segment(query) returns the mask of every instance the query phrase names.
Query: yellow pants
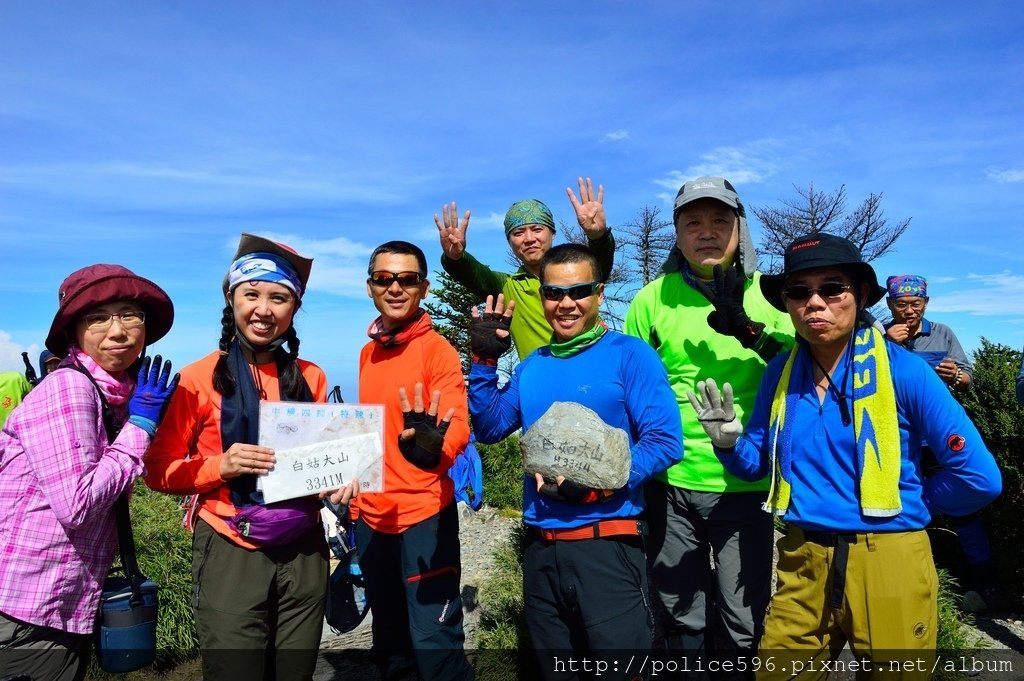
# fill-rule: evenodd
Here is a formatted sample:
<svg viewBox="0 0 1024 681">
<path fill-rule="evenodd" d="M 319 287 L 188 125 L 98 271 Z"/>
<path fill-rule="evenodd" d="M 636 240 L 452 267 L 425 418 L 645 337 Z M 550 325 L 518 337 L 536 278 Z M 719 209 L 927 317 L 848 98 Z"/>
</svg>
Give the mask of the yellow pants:
<svg viewBox="0 0 1024 681">
<path fill-rule="evenodd" d="M 766 615 L 764 633 L 760 646 L 758 679 L 825 679 L 830 672 L 855 672 L 858 679 L 930 679 L 935 653 L 937 630 L 937 600 L 938 580 L 926 531 L 890 533 L 860 533 L 850 536 L 844 584 L 838 608 L 832 604 L 838 547 L 808 540 L 800 528 L 789 526 L 787 535 L 779 540 L 778 583 Z M 848 642 L 853 655 L 837 659 Z"/>
</svg>

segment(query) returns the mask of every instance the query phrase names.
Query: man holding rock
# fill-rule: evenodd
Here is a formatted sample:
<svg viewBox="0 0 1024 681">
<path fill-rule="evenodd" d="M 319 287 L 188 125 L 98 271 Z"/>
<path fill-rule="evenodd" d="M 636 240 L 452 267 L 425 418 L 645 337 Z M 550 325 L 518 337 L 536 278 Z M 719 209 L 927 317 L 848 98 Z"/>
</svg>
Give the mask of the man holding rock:
<svg viewBox="0 0 1024 681">
<path fill-rule="evenodd" d="M 488 297 L 482 317 L 474 309 L 469 404 L 478 441 L 494 443 L 522 427 L 526 474 L 524 478 L 524 522 L 529 528 L 523 544 L 524 603 L 527 626 L 545 678 L 559 677 L 560 670 L 551 656 L 557 651 L 599 659 L 616 651 L 647 651 L 652 645 L 653 627 L 643 543 L 646 525 L 638 519 L 643 509 L 642 482 L 682 459 L 682 436 L 679 412 L 663 366 L 655 352 L 645 342 L 607 329 L 598 314 L 603 298 L 602 272 L 593 254 L 585 247 L 568 243 L 550 249 L 539 268 L 544 314 L 553 331 L 550 344 L 537 350 L 518 365 L 509 380 L 499 390 L 496 361 L 510 345 L 509 330 L 515 304 Z M 627 670 L 621 665 L 616 671 L 609 667 L 603 675 L 619 679 Z M 583 407 L 593 412 L 592 421 L 577 419 Z"/>
</svg>

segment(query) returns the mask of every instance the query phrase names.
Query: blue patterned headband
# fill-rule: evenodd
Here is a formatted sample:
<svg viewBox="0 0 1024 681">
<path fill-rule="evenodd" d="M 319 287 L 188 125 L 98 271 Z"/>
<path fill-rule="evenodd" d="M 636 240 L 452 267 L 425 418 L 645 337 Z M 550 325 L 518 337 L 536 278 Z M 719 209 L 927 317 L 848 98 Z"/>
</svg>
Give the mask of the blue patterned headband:
<svg viewBox="0 0 1024 681">
<path fill-rule="evenodd" d="M 301 281 L 297 273 L 288 261 L 274 254 L 263 252 L 257 252 L 243 255 L 232 263 L 228 273 L 228 290 L 231 291 L 241 283 L 252 281 L 263 281 L 277 283 L 290 289 L 297 297 L 301 297 L 302 287 Z"/>
</svg>

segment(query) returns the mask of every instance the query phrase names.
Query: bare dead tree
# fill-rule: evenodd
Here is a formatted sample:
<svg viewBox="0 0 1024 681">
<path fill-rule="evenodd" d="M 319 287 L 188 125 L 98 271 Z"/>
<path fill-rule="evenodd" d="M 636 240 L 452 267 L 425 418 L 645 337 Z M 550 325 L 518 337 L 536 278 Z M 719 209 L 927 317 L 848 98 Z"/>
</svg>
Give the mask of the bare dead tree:
<svg viewBox="0 0 1024 681">
<path fill-rule="evenodd" d="M 911 218 L 906 218 L 893 224 L 889 223 L 881 206 L 882 193 L 871 193 L 851 212 L 846 211 L 847 198 L 844 184 L 832 192 L 816 191 L 812 183 L 806 188 L 793 186 L 800 199 L 781 201 L 783 207 L 753 207 L 752 211 L 764 228 L 759 250 L 764 270 L 773 274 L 781 271 L 783 254 L 787 245 L 799 237 L 815 233 L 831 233 L 848 239 L 858 246 L 866 260 L 870 261 L 890 251 L 909 226 Z"/>
<path fill-rule="evenodd" d="M 614 232 L 616 241 L 616 256 L 613 268 L 606 281 L 605 290 L 605 302 L 600 315 L 612 329 L 621 329 L 624 321 L 624 311 L 629 299 L 619 295 L 619 291 L 627 282 L 629 274 L 622 261 L 622 248 L 620 238 L 620 229 L 616 228 Z M 562 232 L 566 242 L 586 245 L 589 240 L 579 224 L 560 221 L 559 228 Z"/>
<path fill-rule="evenodd" d="M 625 279 L 633 283 L 635 287 L 628 291 L 630 300 L 635 292 L 655 279 L 660 273 L 661 267 L 676 242 L 674 227 L 671 220 L 661 218 L 661 209 L 656 206 L 644 205 L 633 219 L 617 228 L 615 232 L 620 262 L 626 275 Z"/>
</svg>

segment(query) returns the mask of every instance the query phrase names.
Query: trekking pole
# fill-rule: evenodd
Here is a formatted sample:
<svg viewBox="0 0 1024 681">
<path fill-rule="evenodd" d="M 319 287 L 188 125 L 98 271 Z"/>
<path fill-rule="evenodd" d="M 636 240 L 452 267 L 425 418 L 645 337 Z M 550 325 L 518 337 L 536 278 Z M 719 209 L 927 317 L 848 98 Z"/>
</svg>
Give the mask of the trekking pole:
<svg viewBox="0 0 1024 681">
<path fill-rule="evenodd" d="M 34 388 L 40 381 L 30 360 L 26 351 L 21 353 L 26 368 L 25 371 L 25 376 L 28 381 Z"/>
</svg>

